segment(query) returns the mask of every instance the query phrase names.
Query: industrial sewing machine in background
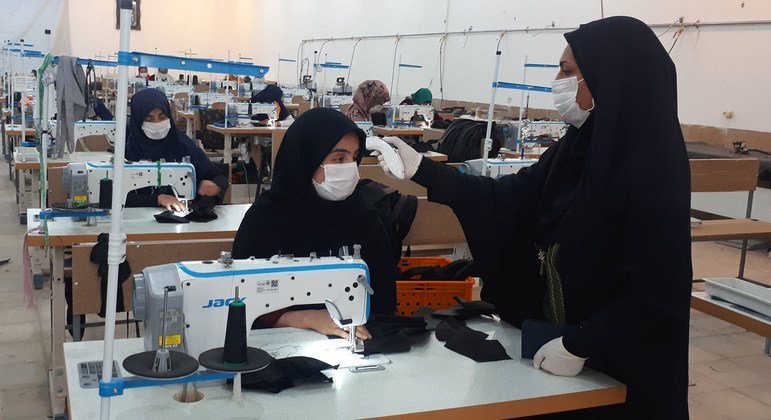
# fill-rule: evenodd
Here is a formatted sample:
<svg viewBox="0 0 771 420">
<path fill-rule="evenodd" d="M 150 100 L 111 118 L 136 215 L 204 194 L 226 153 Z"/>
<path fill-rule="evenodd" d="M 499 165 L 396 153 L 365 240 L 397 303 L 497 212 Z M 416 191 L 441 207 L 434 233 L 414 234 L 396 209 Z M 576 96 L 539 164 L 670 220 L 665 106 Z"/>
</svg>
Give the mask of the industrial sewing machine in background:
<svg viewBox="0 0 771 420">
<path fill-rule="evenodd" d="M 352 96 L 336 95 L 325 95 L 320 98 L 320 102 L 322 107 L 340 110 L 342 106 L 348 104 L 352 104 L 353 100 Z"/>
<path fill-rule="evenodd" d="M 228 111 L 230 116 L 232 114 L 237 115 L 237 125 L 249 125 L 255 123 L 259 123 L 262 121 L 267 120 L 269 126 L 275 126 L 279 116 L 279 109 L 275 103 L 230 103 Z M 261 116 L 256 119 L 252 119 L 253 116 Z"/>
<path fill-rule="evenodd" d="M 416 126 L 418 122 L 425 122 L 427 126 L 430 126 L 434 118 L 434 108 L 429 105 L 395 105 L 390 108 L 391 113 L 391 117 L 389 122 L 391 126 Z"/>
<path fill-rule="evenodd" d="M 259 316 L 296 305 L 324 304 L 336 324 L 342 328 L 352 328 L 351 338 L 355 338 L 355 327 L 366 323 L 369 317 L 371 288 L 369 284 L 369 269 L 360 256 L 360 245 L 354 245 L 354 254 L 349 256 L 347 247 L 343 247 L 339 257 L 299 257 L 278 255 L 271 258 L 234 260 L 224 251 L 218 261 L 199 261 L 168 264 L 145 268 L 141 274 L 135 275 L 132 302 L 134 316 L 144 324 L 146 350 L 156 350 L 160 346 L 163 324 L 164 289 L 169 286 L 168 305 L 165 318 L 166 348 L 185 352 L 196 359 L 203 351 L 222 346 L 225 336 L 228 308 L 238 286 L 240 300 L 247 304 L 246 325 L 250 326 Z M 357 341 L 352 339 L 352 346 L 356 347 Z"/>
<path fill-rule="evenodd" d="M 352 90 L 351 86 L 346 83 L 345 77 L 339 77 L 336 79 L 336 83 L 332 90 L 332 95 L 336 95 L 351 96 L 352 94 Z"/>
<path fill-rule="evenodd" d="M 125 164 L 123 178 L 123 204 L 125 205 L 127 193 L 146 187 L 161 186 L 170 186 L 177 198 L 185 204 L 195 198 L 197 192 L 195 167 L 191 163 L 155 162 L 140 162 Z M 96 203 L 103 208 L 109 208 L 112 194 L 112 184 L 103 180 L 112 180 L 113 164 L 109 162 L 80 162 L 68 164 L 63 171 L 62 186 L 68 197 L 65 207 L 70 209 L 83 208 Z M 110 195 L 102 197 L 102 193 Z"/>
</svg>

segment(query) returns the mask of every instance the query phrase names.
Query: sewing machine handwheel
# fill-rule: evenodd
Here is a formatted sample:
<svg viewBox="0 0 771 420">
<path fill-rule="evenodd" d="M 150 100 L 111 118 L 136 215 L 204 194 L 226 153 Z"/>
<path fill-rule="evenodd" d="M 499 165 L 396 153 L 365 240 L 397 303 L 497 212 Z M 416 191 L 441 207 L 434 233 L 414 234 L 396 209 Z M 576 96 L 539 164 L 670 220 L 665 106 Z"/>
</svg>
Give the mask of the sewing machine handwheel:
<svg viewBox="0 0 771 420">
<path fill-rule="evenodd" d="M 168 372 L 157 372 L 153 371 L 153 366 L 157 352 L 153 350 L 132 355 L 123 360 L 123 368 L 128 372 L 134 375 L 145 378 L 163 380 L 174 379 L 186 377 L 191 375 L 198 371 L 199 365 L 198 361 L 194 358 L 184 353 L 172 350 L 169 350 L 172 370 Z"/>
<path fill-rule="evenodd" d="M 220 347 L 203 352 L 199 357 L 200 364 L 206 368 L 221 372 L 244 373 L 257 371 L 266 368 L 274 359 L 268 353 L 261 349 L 251 347 L 247 347 L 247 359 L 246 363 L 237 365 L 224 364 L 224 347 Z"/>
</svg>

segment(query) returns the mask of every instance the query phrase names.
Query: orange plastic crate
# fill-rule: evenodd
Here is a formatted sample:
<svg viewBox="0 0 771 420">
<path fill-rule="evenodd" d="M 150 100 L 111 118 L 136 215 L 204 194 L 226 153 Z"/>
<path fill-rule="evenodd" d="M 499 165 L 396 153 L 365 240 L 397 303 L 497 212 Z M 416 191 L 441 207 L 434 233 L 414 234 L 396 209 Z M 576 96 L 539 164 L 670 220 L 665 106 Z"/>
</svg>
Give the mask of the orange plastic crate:
<svg viewBox="0 0 771 420">
<path fill-rule="evenodd" d="M 453 297 L 459 296 L 467 300 L 472 300 L 472 289 L 476 281 L 469 276 L 465 281 L 449 281 L 433 280 L 429 281 L 411 280 L 397 281 L 397 314 L 408 316 L 423 306 L 429 307 L 435 310 L 445 309 L 457 304 Z M 447 266 L 452 261 L 443 257 L 408 257 L 401 259 L 399 266 L 401 273 L 413 267 L 428 266 Z"/>
</svg>

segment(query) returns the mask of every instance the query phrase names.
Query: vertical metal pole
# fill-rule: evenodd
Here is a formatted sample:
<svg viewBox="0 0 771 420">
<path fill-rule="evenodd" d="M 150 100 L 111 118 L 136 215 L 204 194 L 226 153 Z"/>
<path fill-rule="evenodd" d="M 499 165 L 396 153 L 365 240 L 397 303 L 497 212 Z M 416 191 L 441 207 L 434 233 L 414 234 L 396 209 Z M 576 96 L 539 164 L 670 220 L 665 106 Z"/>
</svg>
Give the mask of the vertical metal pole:
<svg viewBox="0 0 771 420">
<path fill-rule="evenodd" d="M 742 241 L 742 245 L 738 278 L 743 279 L 746 260 L 746 256 L 748 247 L 748 241 L 749 240 L 745 239 Z M 746 217 L 747 219 L 751 218 L 752 208 L 754 195 L 754 191 L 748 191 L 748 198 L 746 210 Z"/>
<path fill-rule="evenodd" d="M 524 114 L 525 98 L 526 92 L 523 90 L 521 90 L 521 97 L 519 111 L 519 120 L 516 138 L 515 140 L 517 146 L 516 151 L 520 151 L 520 147 L 524 148 L 524 145 L 521 141 L 522 120 Z M 523 85 L 527 83 L 527 71 L 528 57 L 526 54 L 525 59 L 523 78 Z"/>
<path fill-rule="evenodd" d="M 120 21 L 120 34 L 118 76 L 118 91 L 116 109 L 116 124 L 113 181 L 113 191 L 111 207 L 111 218 L 108 254 L 108 287 L 106 295 L 106 312 L 104 346 L 102 367 L 103 377 L 102 381 L 109 383 L 112 379 L 112 368 L 115 332 L 115 323 L 119 265 L 125 258 L 125 235 L 122 230 L 123 179 L 128 91 L 128 67 L 124 61 L 130 50 L 130 30 L 132 10 L 132 0 L 121 0 Z M 102 397 L 100 414 L 101 420 L 109 420 L 110 414 L 110 397 Z"/>
<path fill-rule="evenodd" d="M 49 108 L 50 90 L 52 85 L 46 84 L 44 79 L 43 84 L 44 93 L 42 97 L 44 102 L 43 105 L 43 114 L 41 118 L 41 125 L 42 131 L 41 140 L 40 177 L 40 182 L 41 186 L 40 193 L 40 208 L 43 209 L 47 208 L 47 163 L 48 143 L 50 139 L 50 133 L 49 135 L 50 125 Z M 38 74 L 39 79 L 44 75 Z"/>
<path fill-rule="evenodd" d="M 497 88 L 499 67 L 501 55 L 501 50 L 496 50 L 496 57 L 493 81 L 489 106 L 488 113 L 486 133 L 481 152 L 482 162 L 482 176 L 488 176 L 488 154 L 491 149 L 492 141 L 491 137 L 495 99 Z"/>
</svg>

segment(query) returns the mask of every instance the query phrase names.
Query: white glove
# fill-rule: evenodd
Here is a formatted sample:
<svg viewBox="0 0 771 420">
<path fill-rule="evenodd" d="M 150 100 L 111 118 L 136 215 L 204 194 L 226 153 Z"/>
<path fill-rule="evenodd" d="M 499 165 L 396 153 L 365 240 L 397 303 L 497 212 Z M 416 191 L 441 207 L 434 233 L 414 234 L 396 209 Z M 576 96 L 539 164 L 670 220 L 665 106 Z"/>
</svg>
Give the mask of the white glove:
<svg viewBox="0 0 771 420">
<path fill-rule="evenodd" d="M 562 342 L 562 337 L 558 337 L 545 344 L 538 350 L 533 359 L 533 363 L 535 368 L 544 370 L 559 376 L 576 376 L 582 371 L 586 358 L 577 357 L 567 351 Z"/>
<path fill-rule="evenodd" d="M 403 163 L 406 178 L 411 179 L 417 171 L 423 157 L 423 156 L 397 137 L 392 136 L 383 138 L 384 141 L 394 146 Z M 378 160 L 380 165 L 386 174 L 392 177 L 394 177 L 389 170 L 381 155 L 378 154 Z"/>
</svg>

